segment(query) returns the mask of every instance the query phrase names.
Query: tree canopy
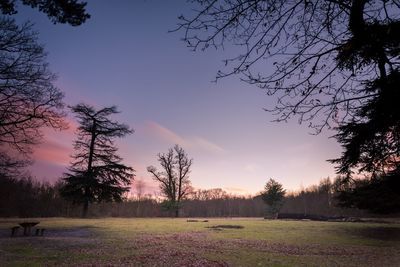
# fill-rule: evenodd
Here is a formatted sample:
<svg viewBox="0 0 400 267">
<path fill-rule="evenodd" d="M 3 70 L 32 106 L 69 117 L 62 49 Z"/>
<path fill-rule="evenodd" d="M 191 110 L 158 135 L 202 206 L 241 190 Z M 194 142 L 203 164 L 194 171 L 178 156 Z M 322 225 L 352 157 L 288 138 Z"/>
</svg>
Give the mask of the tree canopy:
<svg viewBox="0 0 400 267">
<path fill-rule="evenodd" d="M 118 113 L 115 106 L 107 107 L 97 110 L 93 107 L 85 104 L 79 104 L 70 108 L 76 114 L 79 123 L 77 140 L 74 143 L 74 150 L 73 161 L 63 179 L 64 183 L 61 189 L 62 195 L 76 203 L 83 204 L 83 217 L 86 217 L 89 203 L 105 201 L 121 201 L 124 193 L 129 192 L 129 187 L 134 176 L 134 169 L 121 163 L 122 159 L 117 153 L 117 148 L 114 143 L 114 139 L 123 137 L 134 132 L 127 125 L 114 121 L 110 120 L 109 116 Z"/>
<path fill-rule="evenodd" d="M 268 205 L 269 211 L 274 217 L 275 218 L 277 218 L 279 212 L 283 204 L 284 197 L 286 192 L 281 184 L 273 179 L 269 179 L 269 180 L 266 184 L 264 190 L 261 195 L 264 202 Z"/>
<path fill-rule="evenodd" d="M 217 79 L 236 74 L 241 74 L 244 81 L 260 86 L 269 95 L 275 95 L 277 99 L 276 107 L 269 109 L 276 114 L 278 121 L 286 120 L 295 115 L 303 122 L 312 122 L 315 127 L 335 126 L 339 122 L 346 121 L 356 116 L 357 110 L 369 99 L 373 99 L 376 93 L 364 89 L 364 83 L 379 76 L 379 68 L 383 71 L 383 67 L 394 69 L 398 64 L 397 50 L 398 36 L 399 3 L 395 1 L 376 1 L 358 0 L 336 1 L 270 0 L 266 1 L 252 0 L 237 1 L 229 0 L 191 0 L 196 8 L 195 14 L 188 16 L 180 16 L 179 30 L 184 31 L 183 39 L 191 49 L 224 48 L 230 43 L 243 49 L 240 54 L 225 60 L 227 70 L 218 72 Z"/>
<path fill-rule="evenodd" d="M 9 146 L 23 153 L 28 153 L 32 145 L 40 141 L 42 136 L 42 127 L 49 127 L 60 130 L 67 127 L 63 119 L 65 115 L 63 111 L 64 105 L 62 101 L 64 95 L 53 83 L 55 79 L 55 75 L 51 73 L 46 62 L 46 54 L 43 48 L 37 41 L 37 33 L 33 31 L 31 23 L 26 23 L 21 26 L 16 25 L 13 19 L 8 19 L 0 16 L 0 147 Z"/>
<path fill-rule="evenodd" d="M 12 15 L 17 13 L 17 6 L 16 2 L 20 2 L 24 5 L 29 6 L 42 12 L 46 14 L 53 23 L 67 23 L 73 26 L 78 26 L 85 22 L 90 16 L 86 11 L 86 2 L 75 0 L 9 0 L 0 0 L 0 11 L 5 15 Z"/>
<path fill-rule="evenodd" d="M 345 178 L 341 178 L 345 181 L 341 181 L 336 190 L 338 192 L 336 199 L 339 207 L 363 209 L 379 214 L 388 214 L 400 211 L 400 178 L 399 170 L 397 169 L 384 174 L 382 174 L 376 177 L 364 179 L 357 179 L 349 180 Z"/>
<path fill-rule="evenodd" d="M 63 120 L 64 115 L 63 108 L 63 94 L 54 84 L 56 77 L 50 71 L 46 62 L 46 55 L 42 45 L 38 44 L 38 35 L 32 28 L 32 24 L 28 22 L 18 26 L 14 20 L 2 15 L 12 15 L 18 12 L 18 2 L 36 9 L 46 14 L 53 23 L 67 23 L 73 26 L 77 26 L 85 22 L 91 16 L 85 12 L 86 3 L 75 0 L 0 0 L 0 58 L 0 153 L 7 154 L 7 160 L 0 163 L 8 168 L 15 166 L 21 167 L 22 163 L 26 164 L 31 161 L 16 159 L 11 160 L 15 163 L 10 165 L 11 155 L 15 157 L 15 151 L 10 151 L 10 147 L 27 156 L 31 151 L 31 147 L 42 139 L 42 128 L 47 127 L 61 130 L 66 128 L 67 124 Z"/>
</svg>

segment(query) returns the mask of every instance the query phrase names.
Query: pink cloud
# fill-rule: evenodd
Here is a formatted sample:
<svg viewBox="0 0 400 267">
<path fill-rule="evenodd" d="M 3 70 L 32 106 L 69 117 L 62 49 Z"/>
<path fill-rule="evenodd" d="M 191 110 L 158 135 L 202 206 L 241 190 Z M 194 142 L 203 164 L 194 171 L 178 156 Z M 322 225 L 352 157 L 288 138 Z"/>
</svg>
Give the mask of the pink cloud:
<svg viewBox="0 0 400 267">
<path fill-rule="evenodd" d="M 74 136 L 78 127 L 78 123 L 72 118 L 68 116 L 64 118 L 65 123 L 67 124 L 68 128 L 63 130 L 56 130 L 52 128 L 49 127 L 43 128 L 43 134 L 45 139 L 50 138 L 57 138 L 61 135 L 64 136 L 68 135 L 70 136 Z"/>
<path fill-rule="evenodd" d="M 191 140 L 192 146 L 198 147 L 211 152 L 218 153 L 224 153 L 225 151 L 224 149 L 216 144 L 209 141 L 201 137 L 193 137 Z"/>
<path fill-rule="evenodd" d="M 75 138 L 76 130 L 78 126 L 77 122 L 70 117 L 66 117 L 65 120 L 68 124 L 69 128 L 65 130 L 60 131 L 50 128 L 46 128 L 43 130 L 44 136 L 42 143 L 34 147 L 33 159 L 57 165 L 68 165 L 70 161 L 70 156 L 73 152 L 72 143 Z"/>
<path fill-rule="evenodd" d="M 67 146 L 53 141 L 47 140 L 43 143 L 37 146 L 33 154 L 34 159 L 37 160 L 48 162 L 53 164 L 64 165 L 68 165 L 68 164 L 70 160 L 70 155 L 72 152 L 72 147 Z"/>
<path fill-rule="evenodd" d="M 77 129 L 79 125 L 78 125 L 77 121 L 71 118 L 67 117 L 66 119 L 66 123 L 67 122 L 69 127 L 68 128 L 66 131 L 67 133 L 75 135 Z"/>
<path fill-rule="evenodd" d="M 226 151 L 223 148 L 212 142 L 202 137 L 195 136 L 191 137 L 183 137 L 179 135 L 173 131 L 155 122 L 147 121 L 145 126 L 146 130 L 160 139 L 171 144 L 178 144 L 184 147 L 205 150 L 209 152 L 218 153 L 222 153 Z"/>
<path fill-rule="evenodd" d="M 165 127 L 155 122 L 149 121 L 147 121 L 145 126 L 148 131 L 152 134 L 156 136 L 164 141 L 174 144 L 178 144 L 182 146 L 186 146 L 187 145 L 185 140 L 177 134 Z"/>
</svg>

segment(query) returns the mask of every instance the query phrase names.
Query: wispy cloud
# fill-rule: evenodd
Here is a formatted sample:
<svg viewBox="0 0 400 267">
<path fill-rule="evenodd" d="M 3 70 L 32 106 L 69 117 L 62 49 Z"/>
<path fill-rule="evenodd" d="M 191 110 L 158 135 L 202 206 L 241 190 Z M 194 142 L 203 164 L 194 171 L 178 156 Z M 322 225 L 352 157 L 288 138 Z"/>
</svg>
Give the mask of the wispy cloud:
<svg viewBox="0 0 400 267">
<path fill-rule="evenodd" d="M 248 172 L 253 172 L 257 171 L 258 167 L 258 165 L 253 163 L 248 163 L 244 165 L 244 170 Z"/>
<path fill-rule="evenodd" d="M 173 131 L 157 123 L 152 121 L 148 121 L 145 126 L 147 130 L 158 138 L 166 142 L 173 144 L 178 144 L 184 147 L 204 150 L 218 154 L 218 153 L 222 153 L 227 152 L 222 147 L 202 137 L 196 136 L 187 137 L 183 137 L 179 135 Z"/>
<path fill-rule="evenodd" d="M 243 195 L 247 195 L 251 193 L 247 190 L 243 188 L 237 187 L 224 187 L 223 189 L 229 193 Z"/>
<path fill-rule="evenodd" d="M 190 143 L 191 141 L 193 146 L 197 146 L 209 151 L 217 153 L 222 153 L 226 151 L 221 147 L 216 144 L 209 141 L 201 137 L 193 137 L 190 141 Z"/>
<path fill-rule="evenodd" d="M 34 152 L 34 158 L 38 160 L 60 165 L 66 165 L 68 164 L 70 159 L 70 155 L 72 151 L 71 147 L 69 147 L 59 143 L 52 141 L 48 140 L 38 146 L 37 146 Z"/>
<path fill-rule="evenodd" d="M 165 127 L 155 122 L 151 121 L 147 121 L 145 126 L 148 131 L 164 141 L 171 143 L 178 144 L 182 146 L 186 146 L 187 144 L 186 140 L 185 140 L 181 137 L 172 131 Z"/>
<path fill-rule="evenodd" d="M 60 165 L 68 165 L 70 160 L 70 156 L 73 151 L 72 144 L 75 137 L 76 131 L 78 124 L 71 118 L 68 117 L 64 120 L 68 123 L 69 127 L 67 130 L 60 131 L 49 128 L 44 128 L 44 139 L 42 143 L 34 148 L 34 158 L 41 161 L 46 162 L 53 164 Z"/>
</svg>

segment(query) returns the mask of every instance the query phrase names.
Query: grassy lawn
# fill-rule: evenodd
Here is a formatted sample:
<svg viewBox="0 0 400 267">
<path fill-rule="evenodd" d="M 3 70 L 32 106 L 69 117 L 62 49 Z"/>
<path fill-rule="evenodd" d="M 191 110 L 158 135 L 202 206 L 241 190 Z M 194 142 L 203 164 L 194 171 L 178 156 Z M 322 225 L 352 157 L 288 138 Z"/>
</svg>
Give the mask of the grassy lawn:
<svg viewBox="0 0 400 267">
<path fill-rule="evenodd" d="M 45 236 L 41 237 L 9 237 L 11 228 L 21 219 L 0 219 L 0 266 L 51 266 L 55 265 L 68 266 L 230 266 L 400 266 L 400 224 L 292 221 L 253 219 L 211 219 L 207 222 L 188 222 L 184 219 L 125 219 L 119 218 L 87 219 L 40 218 L 40 227 L 46 228 Z M 219 225 L 238 225 L 244 227 L 236 229 L 212 227 Z"/>
</svg>

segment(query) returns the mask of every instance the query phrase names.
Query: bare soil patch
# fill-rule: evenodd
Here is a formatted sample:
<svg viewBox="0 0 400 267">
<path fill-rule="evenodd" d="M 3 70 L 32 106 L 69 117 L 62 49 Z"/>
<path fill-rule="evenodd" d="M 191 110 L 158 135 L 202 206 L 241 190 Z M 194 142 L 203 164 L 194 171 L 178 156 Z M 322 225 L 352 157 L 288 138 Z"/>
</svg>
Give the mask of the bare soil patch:
<svg viewBox="0 0 400 267">
<path fill-rule="evenodd" d="M 217 225 L 208 227 L 205 228 L 218 229 L 243 229 L 244 227 L 245 226 L 237 225 Z"/>
<path fill-rule="evenodd" d="M 238 239 L 225 239 L 221 240 L 210 238 L 206 233 L 200 232 L 194 232 L 190 233 L 185 233 L 166 235 L 142 235 L 137 237 L 131 241 L 130 247 L 140 252 L 139 255 L 135 255 L 124 257 L 119 264 L 125 265 L 136 264 L 148 266 L 230 266 L 230 264 L 221 260 L 217 261 L 212 261 L 207 259 L 207 254 L 230 254 L 241 251 L 248 251 L 278 254 L 285 256 L 350 257 L 355 259 L 354 266 L 363 266 L 367 264 L 370 266 L 395 266 L 400 258 L 397 252 L 393 249 L 380 249 L 367 247 L 351 246 L 322 246 L 317 244 L 295 245 L 276 243 L 271 243 L 267 241 Z"/>
</svg>

